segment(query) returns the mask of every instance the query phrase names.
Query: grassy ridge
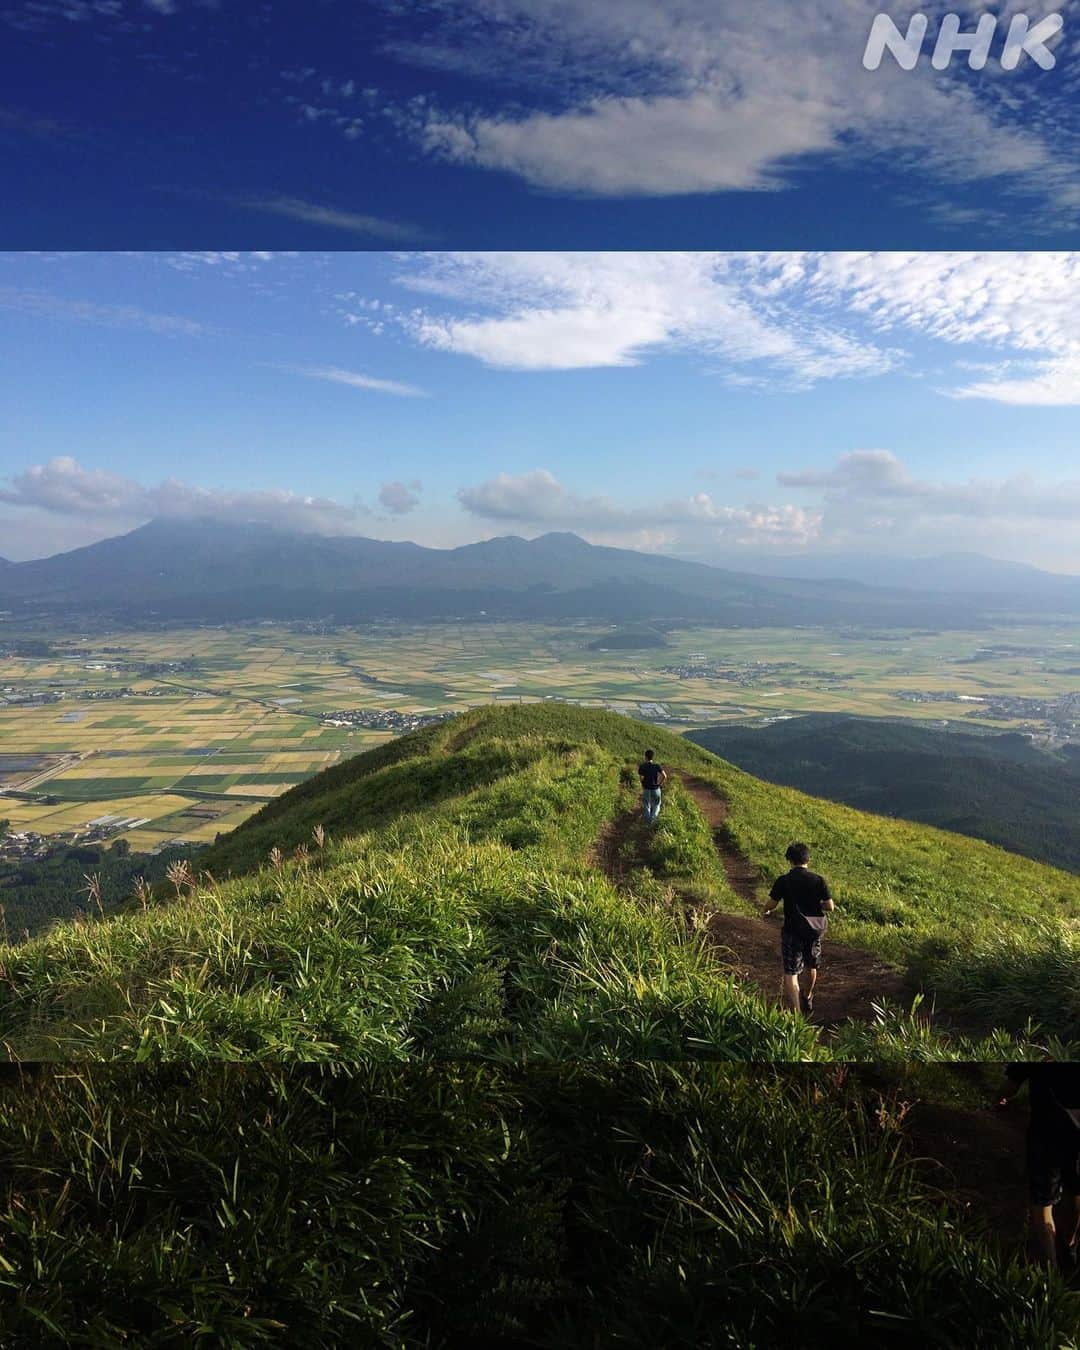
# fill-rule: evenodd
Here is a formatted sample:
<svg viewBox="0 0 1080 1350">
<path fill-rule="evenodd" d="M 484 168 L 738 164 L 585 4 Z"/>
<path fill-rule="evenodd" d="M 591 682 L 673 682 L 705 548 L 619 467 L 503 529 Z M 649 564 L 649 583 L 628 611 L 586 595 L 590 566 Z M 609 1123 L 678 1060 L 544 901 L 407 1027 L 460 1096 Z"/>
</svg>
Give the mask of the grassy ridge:
<svg viewBox="0 0 1080 1350">
<path fill-rule="evenodd" d="M 1057 1280 L 1011 1259 L 926 1186 L 908 1157 L 904 1108 L 888 1088 L 881 1095 L 842 1068 L 664 1065 L 528 1069 L 462 1064 L 440 1069 L 249 1066 L 48 1068 L 0 1087 L 0 1341 L 25 1347 L 181 1347 L 200 1342 L 238 1347 L 511 1345 L 832 1346 L 845 1344 L 1063 1350 L 1078 1343 L 1080 1300 Z"/>
<path fill-rule="evenodd" d="M 149 905 L 84 926 L 60 925 L 41 939 L 0 951 L 0 1036 L 15 1057 L 393 1059 L 478 1055 L 496 1059 L 780 1059 L 834 1056 L 1003 1058 L 1028 1051 L 1027 1043 L 947 1041 L 896 1015 L 880 1026 L 845 1028 L 831 1043 L 722 975 L 673 902 L 665 878 L 683 876 L 721 905 L 734 903 L 697 807 L 676 785 L 650 847 L 649 868 L 632 874 L 627 889 L 616 891 L 589 860 L 606 822 L 633 798 L 625 785 L 648 737 L 662 760 L 711 780 L 731 798 L 731 830 L 765 877 L 780 869 L 773 860 L 792 836 L 809 837 L 842 905 L 834 932 L 926 971 L 929 982 L 971 1004 L 990 1000 L 987 1027 L 1006 1022 L 1021 1036 L 1031 1008 L 1059 1039 L 1072 1034 L 1074 971 L 1064 971 L 1056 1003 L 1042 995 L 1048 953 L 1064 963 L 1075 940 L 1066 916 L 1080 912 L 1080 881 L 965 839 L 865 816 L 759 783 L 681 739 L 614 715 L 558 706 L 481 710 L 336 766 L 275 801 L 201 858 L 208 875 Z M 1009 997 L 996 991 L 984 919 L 987 897 L 1015 920 L 1039 904 L 1052 920 L 1017 927 Z"/>
<path fill-rule="evenodd" d="M 88 928 L 63 927 L 7 954 L 0 1009 L 4 1039 L 18 1058 L 275 1058 L 285 1054 L 324 1060 L 477 1054 L 500 1058 L 800 1058 L 814 1053 L 814 1033 L 722 979 L 672 911 L 667 894 L 644 878 L 637 898 L 622 897 L 583 858 L 614 806 L 619 784 L 598 747 L 518 743 L 518 772 L 424 812 L 401 815 L 394 823 L 220 885 L 204 883 L 177 899 Z M 487 744 L 472 744 L 440 761 L 443 772 L 459 785 L 473 779 L 469 764 L 488 764 L 496 752 Z M 383 819 L 401 805 L 375 791 Z M 399 772 L 393 763 L 372 776 L 381 782 Z"/>
</svg>

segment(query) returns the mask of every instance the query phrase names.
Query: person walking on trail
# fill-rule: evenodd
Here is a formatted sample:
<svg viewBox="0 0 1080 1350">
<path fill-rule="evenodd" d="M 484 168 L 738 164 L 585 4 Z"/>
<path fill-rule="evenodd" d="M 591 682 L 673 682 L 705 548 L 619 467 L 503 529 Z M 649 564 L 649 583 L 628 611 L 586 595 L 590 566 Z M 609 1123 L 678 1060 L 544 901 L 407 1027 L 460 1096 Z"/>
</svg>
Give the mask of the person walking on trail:
<svg viewBox="0 0 1080 1350">
<path fill-rule="evenodd" d="M 827 882 L 819 875 L 809 870 L 810 850 L 806 843 L 795 842 L 787 848 L 785 856 L 792 865 L 790 871 L 776 880 L 770 891 L 771 905 L 764 910 L 764 916 L 771 915 L 781 902 L 784 907 L 784 921 L 781 933 L 781 947 L 783 972 L 782 1003 L 787 1010 L 812 1014 L 814 1006 L 814 994 L 821 957 L 822 938 L 828 923 L 827 914 L 835 908 Z M 800 989 L 799 978 L 805 969 L 809 973 L 805 990 Z"/>
<path fill-rule="evenodd" d="M 662 799 L 661 785 L 666 782 L 668 777 L 665 768 L 655 761 L 653 750 L 647 749 L 644 753 L 644 761 L 639 765 L 637 770 L 642 786 L 642 808 L 645 822 L 650 825 L 655 824 L 661 809 Z"/>
<path fill-rule="evenodd" d="M 1077 1271 L 1078 1238 L 1080 1234 L 1080 1063 L 1010 1063 L 999 1103 L 1003 1108 L 1027 1083 L 1030 1113 L 1027 1140 L 1027 1164 L 1029 1195 L 1029 1220 L 1034 1249 L 1041 1263 L 1073 1274 Z M 1054 1211 L 1060 1205 L 1062 1209 L 1060 1228 L 1056 1225 Z"/>
</svg>

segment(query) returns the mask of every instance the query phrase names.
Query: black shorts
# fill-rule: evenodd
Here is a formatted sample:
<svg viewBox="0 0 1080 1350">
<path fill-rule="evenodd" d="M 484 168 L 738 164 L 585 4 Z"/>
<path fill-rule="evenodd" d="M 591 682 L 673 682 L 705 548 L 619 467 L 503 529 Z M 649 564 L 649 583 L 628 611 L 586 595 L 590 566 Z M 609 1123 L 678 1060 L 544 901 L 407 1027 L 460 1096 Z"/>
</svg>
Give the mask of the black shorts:
<svg viewBox="0 0 1080 1350">
<path fill-rule="evenodd" d="M 784 927 L 781 932 L 781 945 L 783 970 L 786 975 L 798 976 L 805 968 L 817 969 L 821 961 L 822 938 L 820 934 L 802 934 Z"/>
<path fill-rule="evenodd" d="M 1031 1204 L 1042 1207 L 1058 1205 L 1064 1195 L 1077 1196 L 1080 1192 L 1080 1130 L 1070 1126 L 1064 1125 L 1045 1128 L 1029 1126 L 1027 1141 L 1028 1175 Z"/>
</svg>

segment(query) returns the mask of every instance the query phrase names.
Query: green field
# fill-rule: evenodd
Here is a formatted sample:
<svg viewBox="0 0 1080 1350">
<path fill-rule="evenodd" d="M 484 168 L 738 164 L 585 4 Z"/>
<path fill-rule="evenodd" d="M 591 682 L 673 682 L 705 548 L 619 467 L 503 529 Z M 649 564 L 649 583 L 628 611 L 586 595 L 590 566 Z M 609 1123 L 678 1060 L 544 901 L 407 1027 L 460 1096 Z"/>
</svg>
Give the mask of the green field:
<svg viewBox="0 0 1080 1350">
<path fill-rule="evenodd" d="M 975 729 L 1041 729 L 1029 718 L 990 719 L 972 699 L 1006 695 L 1048 698 L 1080 690 L 1075 668 L 1080 628 L 1051 625 L 940 633 L 690 628 L 671 631 L 666 648 L 642 652 L 591 649 L 608 629 L 586 624 L 372 625 L 320 633 L 284 624 L 99 634 L 56 633 L 51 659 L 0 659 L 0 693 L 67 691 L 62 701 L 34 707 L 0 704 L 0 743 L 7 755 L 53 755 L 59 762 L 43 769 L 0 770 L 0 785 L 32 793 L 36 800 L 5 799 L 4 812 L 15 828 L 69 834 L 108 811 L 151 821 L 127 833 L 133 847 L 152 847 L 161 836 L 152 824 L 177 810 L 176 798 L 207 793 L 237 798 L 227 817 L 191 830 L 190 839 L 204 841 L 246 819 L 264 800 L 347 756 L 388 740 L 391 731 L 324 727 L 321 716 L 345 708 L 416 713 L 459 711 L 479 705 L 564 700 L 624 713 L 680 729 L 821 711 L 948 721 Z M 698 658 L 736 670 L 739 679 L 681 679 L 662 668 L 684 666 Z M 951 702 L 911 703 L 898 695 L 912 689 L 957 695 Z M 122 688 L 133 694 L 118 700 L 90 699 Z"/>
</svg>

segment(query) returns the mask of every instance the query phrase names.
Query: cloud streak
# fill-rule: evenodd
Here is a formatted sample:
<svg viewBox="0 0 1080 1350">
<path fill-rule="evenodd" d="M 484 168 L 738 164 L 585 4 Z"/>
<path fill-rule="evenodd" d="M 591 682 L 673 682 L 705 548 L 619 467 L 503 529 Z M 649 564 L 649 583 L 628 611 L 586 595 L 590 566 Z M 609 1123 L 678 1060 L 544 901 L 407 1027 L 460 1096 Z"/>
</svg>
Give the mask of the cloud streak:
<svg viewBox="0 0 1080 1350">
<path fill-rule="evenodd" d="M 136 306 L 90 302 L 62 297 L 39 291 L 0 287 L 0 308 L 35 316 L 87 323 L 114 328 L 136 329 L 164 336 L 201 336 L 209 330 L 201 323 L 185 317 L 148 311 Z"/>
<path fill-rule="evenodd" d="M 335 366 L 287 366 L 277 368 L 310 378 L 344 385 L 350 388 L 408 398 L 419 398 L 426 397 L 425 391 L 411 384 L 372 376 Z"/>
<path fill-rule="evenodd" d="M 432 238 L 431 233 L 419 226 L 285 196 L 272 196 L 261 198 L 232 198 L 235 205 L 251 211 L 278 216 L 343 232 L 399 245 L 414 245 L 429 242 Z"/>
</svg>

